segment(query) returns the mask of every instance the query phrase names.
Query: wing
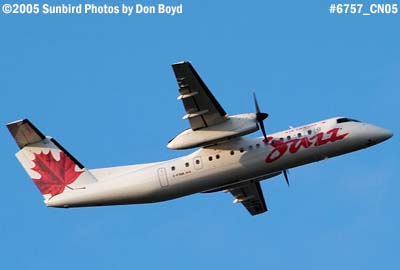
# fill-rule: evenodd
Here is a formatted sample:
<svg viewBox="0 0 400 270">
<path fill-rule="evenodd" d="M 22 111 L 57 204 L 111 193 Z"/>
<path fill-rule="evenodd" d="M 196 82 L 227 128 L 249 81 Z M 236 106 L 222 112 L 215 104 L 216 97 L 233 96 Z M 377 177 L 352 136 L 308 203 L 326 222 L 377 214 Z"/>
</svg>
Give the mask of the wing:
<svg viewBox="0 0 400 270">
<path fill-rule="evenodd" d="M 260 181 L 280 175 L 282 172 L 280 171 L 252 178 L 232 185 L 222 186 L 218 188 L 204 191 L 203 193 L 207 193 L 223 191 L 225 192 L 229 191 L 234 197 L 234 203 L 242 203 L 250 213 L 252 215 L 257 215 L 268 211 L 260 184 Z"/>
<path fill-rule="evenodd" d="M 190 62 L 181 62 L 172 65 L 174 73 L 178 83 L 180 96 L 179 94 L 178 100 L 182 100 L 186 113 L 183 119 L 188 119 L 190 123 L 192 130 L 195 130 L 221 123 L 228 119 L 227 115 L 225 111 L 215 98 L 192 66 Z"/>
<path fill-rule="evenodd" d="M 229 190 L 235 198 L 234 203 L 240 202 L 244 205 L 251 215 L 257 215 L 268 211 L 260 184 L 258 181 L 249 181 L 240 186 L 234 188 Z"/>
</svg>

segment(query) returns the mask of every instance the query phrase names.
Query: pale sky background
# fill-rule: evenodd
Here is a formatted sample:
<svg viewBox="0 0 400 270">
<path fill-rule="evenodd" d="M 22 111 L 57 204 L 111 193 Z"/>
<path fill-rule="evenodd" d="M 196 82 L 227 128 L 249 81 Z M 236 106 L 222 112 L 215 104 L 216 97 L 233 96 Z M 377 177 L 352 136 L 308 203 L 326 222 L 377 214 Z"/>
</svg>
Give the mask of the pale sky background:
<svg viewBox="0 0 400 270">
<path fill-rule="evenodd" d="M 184 15 L 137 15 L 130 17 L 123 15 L 0 15 L 0 107 L 0 156 L 2 171 L 0 205 L 0 264 L 2 269 L 161 269 L 245 269 L 399 269 L 400 216 L 399 156 L 400 15 L 329 15 L 329 1 L 159 1 L 163 3 L 183 3 Z M 166 149 L 167 142 L 189 124 L 181 118 L 184 113 L 182 105 L 177 99 L 178 89 L 170 64 L 183 60 L 191 61 L 206 83 L 229 114 L 253 112 L 252 90 L 256 89 L 260 105 L 270 116 L 265 123 L 268 131 L 272 132 L 339 115 L 351 117 L 390 129 L 396 134 L 392 139 L 369 149 L 290 170 L 291 187 L 287 188 L 282 176 L 263 182 L 264 195 L 270 212 L 252 218 L 242 206 L 232 204 L 232 195 L 223 193 L 199 194 L 163 203 L 79 209 L 51 209 L 44 206 L 42 197 L 15 158 L 17 147 L 5 127 L 5 123 L 27 117 L 46 134 L 54 137 L 87 167 L 92 168 L 165 160 L 189 153 Z M 102 1 L 101 3 L 160 3 L 155 1 L 126 1 Z"/>
</svg>

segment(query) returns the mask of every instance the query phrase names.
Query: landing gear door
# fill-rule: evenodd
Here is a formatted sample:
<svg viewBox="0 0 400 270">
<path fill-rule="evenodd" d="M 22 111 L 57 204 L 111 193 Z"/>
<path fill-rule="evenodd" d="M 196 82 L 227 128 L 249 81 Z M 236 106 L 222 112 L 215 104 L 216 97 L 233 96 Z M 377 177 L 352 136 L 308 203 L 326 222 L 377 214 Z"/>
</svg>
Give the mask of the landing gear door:
<svg viewBox="0 0 400 270">
<path fill-rule="evenodd" d="M 195 157 L 193 160 L 194 167 L 197 171 L 198 170 L 202 169 L 203 166 L 201 157 Z"/>
<path fill-rule="evenodd" d="M 160 186 L 164 188 L 169 186 L 169 185 L 166 169 L 164 168 L 159 168 L 158 171 L 158 175 Z"/>
</svg>

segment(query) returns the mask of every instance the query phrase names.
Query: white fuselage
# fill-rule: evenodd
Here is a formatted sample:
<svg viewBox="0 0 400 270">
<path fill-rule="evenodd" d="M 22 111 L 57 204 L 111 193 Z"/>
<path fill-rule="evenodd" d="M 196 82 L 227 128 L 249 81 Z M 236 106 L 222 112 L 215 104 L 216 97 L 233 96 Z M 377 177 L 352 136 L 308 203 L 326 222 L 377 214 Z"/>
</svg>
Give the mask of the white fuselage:
<svg viewBox="0 0 400 270">
<path fill-rule="evenodd" d="M 94 170 L 90 171 L 100 181 L 80 190 L 68 191 L 53 197 L 47 202 L 47 206 L 60 207 L 69 207 L 126 204 L 147 203 L 168 200 L 195 193 L 202 192 L 227 189 L 236 183 L 252 180 L 258 181 L 272 177 L 287 169 L 365 148 L 390 138 L 392 135 L 388 130 L 365 123 L 352 121 L 338 123 L 336 117 L 326 120 L 268 135 L 268 143 L 264 142 L 264 138 L 238 138 L 219 144 L 200 149 L 186 156 L 171 160 L 155 163 Z"/>
</svg>

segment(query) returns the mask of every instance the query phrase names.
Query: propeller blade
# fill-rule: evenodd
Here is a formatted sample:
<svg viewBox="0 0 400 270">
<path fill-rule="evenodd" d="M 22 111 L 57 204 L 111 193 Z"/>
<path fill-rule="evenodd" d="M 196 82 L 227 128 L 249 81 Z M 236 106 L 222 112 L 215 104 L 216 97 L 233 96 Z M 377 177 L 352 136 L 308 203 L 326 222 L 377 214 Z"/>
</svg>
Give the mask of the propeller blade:
<svg viewBox="0 0 400 270">
<path fill-rule="evenodd" d="M 256 109 L 256 112 L 257 114 L 261 112 L 260 111 L 258 103 L 256 96 L 256 94 L 253 90 L 253 96 Z"/>
<path fill-rule="evenodd" d="M 266 133 L 263 121 L 261 120 L 262 121 L 258 121 L 259 125 L 265 140 L 265 142 L 268 142 Z"/>
<path fill-rule="evenodd" d="M 286 182 L 289 188 L 289 185 L 290 187 L 288 176 L 288 171 L 287 170 L 283 170 L 283 172 Z"/>
<path fill-rule="evenodd" d="M 265 140 L 265 142 L 268 142 L 265 127 L 263 122 L 269 115 L 266 113 L 261 112 L 259 106 L 258 101 L 256 95 L 256 94 L 253 90 L 253 97 L 255 105 L 256 111 L 256 120 L 261 130 Z"/>
<path fill-rule="evenodd" d="M 255 91 L 254 93 L 253 91 L 253 96 L 256 109 L 257 121 L 261 121 L 266 119 L 269 115 L 266 113 L 262 113 L 260 110 L 258 102 L 256 95 Z"/>
</svg>

